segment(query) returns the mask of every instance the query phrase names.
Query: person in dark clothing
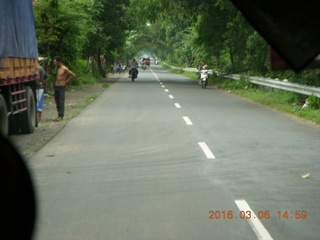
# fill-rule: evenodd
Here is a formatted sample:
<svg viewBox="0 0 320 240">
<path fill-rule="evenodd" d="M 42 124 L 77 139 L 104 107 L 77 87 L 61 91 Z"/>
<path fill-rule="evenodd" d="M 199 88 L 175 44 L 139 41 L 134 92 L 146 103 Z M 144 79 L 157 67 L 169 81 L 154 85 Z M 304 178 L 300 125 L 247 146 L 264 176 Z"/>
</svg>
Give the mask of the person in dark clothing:
<svg viewBox="0 0 320 240">
<path fill-rule="evenodd" d="M 54 120 L 58 121 L 62 120 L 64 116 L 64 112 L 65 94 L 65 88 L 68 82 L 70 82 L 75 76 L 76 75 L 65 66 L 61 63 L 61 58 L 57 55 L 54 59 L 54 65 L 58 68 L 56 77 L 56 81 L 55 85 L 54 90 L 56 105 L 58 113 L 58 117 Z"/>
</svg>

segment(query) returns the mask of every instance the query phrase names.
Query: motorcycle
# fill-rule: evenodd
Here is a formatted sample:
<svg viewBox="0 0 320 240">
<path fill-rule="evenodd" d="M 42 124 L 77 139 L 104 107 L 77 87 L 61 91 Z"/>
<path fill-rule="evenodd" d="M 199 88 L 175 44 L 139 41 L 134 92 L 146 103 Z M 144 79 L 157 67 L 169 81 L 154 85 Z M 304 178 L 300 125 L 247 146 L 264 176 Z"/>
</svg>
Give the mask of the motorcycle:
<svg viewBox="0 0 320 240">
<path fill-rule="evenodd" d="M 208 78 L 209 74 L 208 76 L 208 70 L 206 69 L 204 69 L 200 71 L 200 82 L 203 89 L 205 89 L 208 84 Z"/>
<path fill-rule="evenodd" d="M 144 70 L 146 70 L 147 66 L 146 68 L 146 65 L 142 65 L 144 66 L 140 67 Z"/>
<path fill-rule="evenodd" d="M 136 77 L 137 79 L 137 69 L 136 68 L 132 68 L 131 71 L 131 78 L 133 82 Z"/>
</svg>

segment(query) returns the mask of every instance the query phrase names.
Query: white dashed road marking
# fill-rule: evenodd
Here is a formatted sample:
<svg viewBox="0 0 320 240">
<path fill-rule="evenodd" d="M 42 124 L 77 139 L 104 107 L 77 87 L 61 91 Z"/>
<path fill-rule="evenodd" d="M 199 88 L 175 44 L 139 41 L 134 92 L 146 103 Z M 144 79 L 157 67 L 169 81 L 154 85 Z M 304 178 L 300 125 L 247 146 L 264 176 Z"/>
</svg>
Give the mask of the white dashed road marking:
<svg viewBox="0 0 320 240">
<path fill-rule="evenodd" d="M 215 157 L 205 142 L 198 142 L 199 145 L 205 154 L 208 160 L 209 159 L 215 159 Z"/>
<path fill-rule="evenodd" d="M 185 121 L 187 125 L 193 125 L 193 124 L 189 118 L 190 117 L 184 116 L 183 118 Z"/>
<path fill-rule="evenodd" d="M 170 100 L 171 99 L 174 99 L 173 95 L 169 95 Z"/>
<path fill-rule="evenodd" d="M 181 108 L 181 105 L 179 103 L 175 103 L 176 108 Z"/>
<path fill-rule="evenodd" d="M 251 227 L 256 234 L 259 240 L 273 240 L 273 239 L 269 233 L 265 228 L 258 218 L 252 210 L 246 200 L 242 199 L 238 200 L 235 200 L 235 202 L 241 212 L 242 211 L 247 212 L 248 211 L 251 215 L 249 219 L 247 219 Z"/>
<path fill-rule="evenodd" d="M 165 92 L 169 92 L 169 90 L 167 89 L 164 90 Z"/>
</svg>

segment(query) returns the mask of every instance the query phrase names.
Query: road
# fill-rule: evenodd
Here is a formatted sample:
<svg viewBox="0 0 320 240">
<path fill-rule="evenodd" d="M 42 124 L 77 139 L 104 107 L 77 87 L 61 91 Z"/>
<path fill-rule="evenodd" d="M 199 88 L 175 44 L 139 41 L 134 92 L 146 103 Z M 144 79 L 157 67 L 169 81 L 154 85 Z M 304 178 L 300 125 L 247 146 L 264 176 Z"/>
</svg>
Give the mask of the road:
<svg viewBox="0 0 320 240">
<path fill-rule="evenodd" d="M 320 170 L 319 127 L 213 88 L 203 89 L 195 82 L 182 76 L 170 73 L 158 66 L 153 65 L 151 69 L 141 70 L 135 82 L 125 77 L 115 83 L 74 119 L 40 151 L 30 159 L 29 164 L 37 190 L 39 210 L 35 236 L 36 240 L 63 239 L 128 239 L 132 240 L 185 239 L 245 239 L 320 239 L 320 210 L 319 206 L 320 192 Z M 307 178 L 300 177 L 307 173 L 312 174 Z"/>
</svg>

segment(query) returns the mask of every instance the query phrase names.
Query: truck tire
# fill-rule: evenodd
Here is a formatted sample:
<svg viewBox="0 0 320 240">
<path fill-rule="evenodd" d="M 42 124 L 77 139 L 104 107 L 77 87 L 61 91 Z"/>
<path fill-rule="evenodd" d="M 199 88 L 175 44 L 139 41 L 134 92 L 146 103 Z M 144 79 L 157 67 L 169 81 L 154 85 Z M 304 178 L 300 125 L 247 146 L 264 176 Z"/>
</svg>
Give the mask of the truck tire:
<svg viewBox="0 0 320 240">
<path fill-rule="evenodd" d="M 0 133 L 1 131 L 2 135 L 7 136 L 8 134 L 8 123 L 7 108 L 6 103 L 4 98 L 1 93 L 0 96 Z"/>
<path fill-rule="evenodd" d="M 28 134 L 33 133 L 34 130 L 36 125 L 36 102 L 34 94 L 31 88 L 32 87 L 27 86 L 26 89 L 26 94 L 27 104 L 28 110 L 22 113 L 21 120 L 21 127 L 20 132 L 24 134 Z"/>
</svg>

